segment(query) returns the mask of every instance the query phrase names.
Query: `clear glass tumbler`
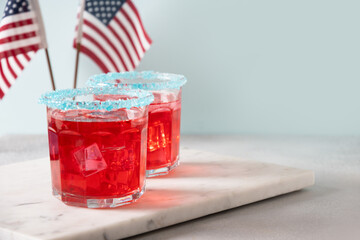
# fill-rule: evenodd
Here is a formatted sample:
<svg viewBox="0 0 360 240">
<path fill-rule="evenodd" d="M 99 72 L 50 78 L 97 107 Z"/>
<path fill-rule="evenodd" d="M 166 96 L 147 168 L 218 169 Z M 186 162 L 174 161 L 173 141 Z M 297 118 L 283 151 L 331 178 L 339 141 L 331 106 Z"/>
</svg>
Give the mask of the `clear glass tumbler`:
<svg viewBox="0 0 360 240">
<path fill-rule="evenodd" d="M 139 90 L 111 89 L 93 88 L 95 89 L 76 89 L 62 90 L 46 93 L 40 99 L 40 103 L 47 105 L 47 114 L 49 146 L 52 180 L 53 195 L 62 200 L 65 204 L 90 208 L 111 208 L 134 202 L 144 193 L 146 174 L 146 147 L 148 116 L 148 105 L 154 100 L 151 93 Z M 105 96 L 117 96 L 115 100 L 100 101 L 95 98 Z"/>
<path fill-rule="evenodd" d="M 165 73 L 159 73 L 151 71 L 143 72 L 127 72 L 102 74 L 91 77 L 87 82 L 87 85 L 93 87 L 110 87 L 138 89 L 149 91 L 154 95 L 154 102 L 149 107 L 148 137 L 147 148 L 147 176 L 151 177 L 159 175 L 165 175 L 179 164 L 180 123 L 181 117 L 181 99 L 182 87 L 187 81 L 185 77 L 181 75 Z"/>
</svg>

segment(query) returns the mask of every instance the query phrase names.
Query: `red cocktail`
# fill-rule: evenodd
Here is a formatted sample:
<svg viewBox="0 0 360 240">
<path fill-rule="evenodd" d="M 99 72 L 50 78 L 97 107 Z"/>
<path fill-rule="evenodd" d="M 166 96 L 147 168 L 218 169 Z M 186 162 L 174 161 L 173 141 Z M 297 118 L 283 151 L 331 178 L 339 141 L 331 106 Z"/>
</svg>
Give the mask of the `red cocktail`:
<svg viewBox="0 0 360 240">
<path fill-rule="evenodd" d="M 109 111 L 95 109 L 74 109 L 66 110 L 49 107 L 47 111 L 48 119 L 48 131 L 53 190 L 54 195 L 67 204 L 92 208 L 114 207 L 133 202 L 143 194 L 145 188 L 147 123 L 148 121 L 147 106 L 129 108 L 113 109 Z"/>
<path fill-rule="evenodd" d="M 180 129 L 181 109 L 181 93 L 180 90 L 173 100 L 176 101 L 163 102 L 160 97 L 167 94 L 165 93 L 154 93 L 155 100 L 149 107 L 148 139 L 147 150 L 147 170 L 150 176 L 154 170 L 157 172 L 153 175 L 157 175 L 163 171 L 165 173 L 177 166 L 179 158 Z"/>
<path fill-rule="evenodd" d="M 181 75 L 161 73 L 151 72 L 125 72 L 123 73 L 115 73 L 103 74 L 92 77 L 87 83 L 90 87 L 102 86 L 124 88 L 140 89 L 152 92 L 155 100 L 149 107 L 148 133 L 147 152 L 147 176 L 150 177 L 166 174 L 177 166 L 179 162 L 180 123 L 181 115 L 181 88 L 186 82 L 185 77 Z"/>
</svg>

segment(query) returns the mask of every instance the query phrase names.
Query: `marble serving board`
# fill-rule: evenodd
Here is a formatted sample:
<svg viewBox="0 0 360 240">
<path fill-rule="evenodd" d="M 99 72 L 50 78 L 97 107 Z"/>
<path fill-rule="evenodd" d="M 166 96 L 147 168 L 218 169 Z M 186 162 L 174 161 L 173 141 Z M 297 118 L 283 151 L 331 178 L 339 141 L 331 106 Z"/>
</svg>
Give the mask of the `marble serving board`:
<svg viewBox="0 0 360 240">
<path fill-rule="evenodd" d="M 0 167 L 0 239 L 23 240 L 48 239 L 77 240 L 118 239 L 135 235 L 236 207 L 294 191 L 310 186 L 314 184 L 314 175 L 312 171 L 265 163 L 250 161 L 239 158 L 218 155 L 211 153 L 185 149 L 181 149 L 181 165 L 167 176 L 148 179 L 146 193 L 136 203 L 113 209 L 89 209 L 67 206 L 51 195 L 50 169 L 48 158 L 41 159 L 13 164 Z"/>
</svg>

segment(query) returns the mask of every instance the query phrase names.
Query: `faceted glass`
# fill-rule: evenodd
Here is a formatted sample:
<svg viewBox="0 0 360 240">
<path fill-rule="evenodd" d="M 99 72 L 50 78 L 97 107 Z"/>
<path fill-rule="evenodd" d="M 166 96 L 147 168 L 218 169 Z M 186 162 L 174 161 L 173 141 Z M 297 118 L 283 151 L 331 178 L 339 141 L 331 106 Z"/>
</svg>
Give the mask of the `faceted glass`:
<svg viewBox="0 0 360 240">
<path fill-rule="evenodd" d="M 90 87 L 112 87 L 138 89 L 146 90 L 150 92 L 154 95 L 154 102 L 150 104 L 149 109 L 147 153 L 147 176 L 151 177 L 159 175 L 165 175 L 179 164 L 180 125 L 181 115 L 181 99 L 182 87 L 186 82 L 186 78 L 182 75 L 163 73 L 149 72 L 131 72 L 103 74 L 91 77 L 87 83 Z"/>
<path fill-rule="evenodd" d="M 47 114 L 49 145 L 53 190 L 53 194 L 66 204 L 91 208 L 102 208 L 115 207 L 136 201 L 145 191 L 146 163 L 146 146 L 148 115 L 149 94 L 139 95 L 136 91 L 132 95 L 122 92 L 118 92 L 118 101 L 108 101 L 102 105 L 101 101 L 95 100 L 96 96 L 113 95 L 106 92 L 92 92 L 95 90 L 86 90 L 77 96 L 69 95 L 60 97 L 61 91 L 54 92 L 47 97 Z M 123 107 L 126 101 L 133 101 L 132 106 Z M 70 102 L 65 108 L 61 102 Z M 91 100 L 83 100 L 84 97 Z M 56 100 L 58 104 L 51 102 Z"/>
</svg>

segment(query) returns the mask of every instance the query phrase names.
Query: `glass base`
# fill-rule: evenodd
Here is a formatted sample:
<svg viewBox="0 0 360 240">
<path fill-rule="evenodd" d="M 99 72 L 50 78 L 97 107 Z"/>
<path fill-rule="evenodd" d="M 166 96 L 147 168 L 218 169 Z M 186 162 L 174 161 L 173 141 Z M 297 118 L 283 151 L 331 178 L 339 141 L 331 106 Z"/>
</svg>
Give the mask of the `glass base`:
<svg viewBox="0 0 360 240">
<path fill-rule="evenodd" d="M 58 192 L 54 187 L 53 190 L 53 195 L 57 198 L 63 202 L 68 205 L 73 206 L 88 208 L 113 208 L 132 203 L 136 201 L 144 194 L 145 190 L 145 184 L 142 190 L 141 188 L 141 191 L 136 191 L 136 192 L 129 195 L 119 197 L 115 198 L 99 199 L 89 198 L 85 196 L 80 196 L 71 194 L 63 193 Z"/>
<path fill-rule="evenodd" d="M 156 169 L 147 170 L 146 173 L 146 177 L 148 177 L 148 178 L 157 176 L 166 175 L 172 170 L 177 167 L 180 163 L 179 159 L 177 159 L 175 163 L 173 165 L 166 167 L 164 167 Z"/>
</svg>

